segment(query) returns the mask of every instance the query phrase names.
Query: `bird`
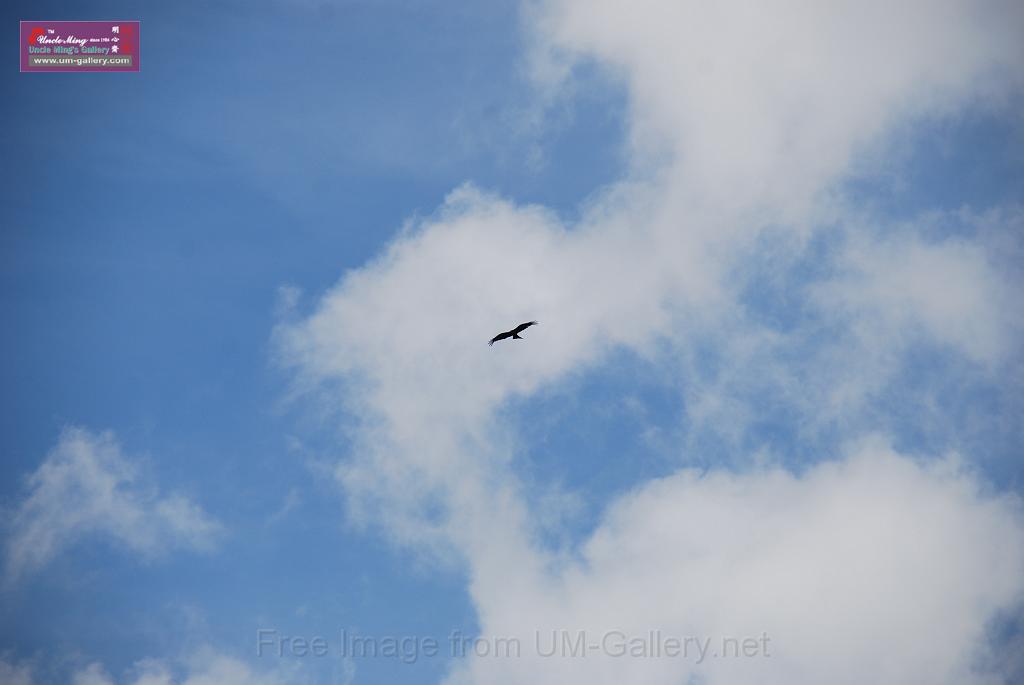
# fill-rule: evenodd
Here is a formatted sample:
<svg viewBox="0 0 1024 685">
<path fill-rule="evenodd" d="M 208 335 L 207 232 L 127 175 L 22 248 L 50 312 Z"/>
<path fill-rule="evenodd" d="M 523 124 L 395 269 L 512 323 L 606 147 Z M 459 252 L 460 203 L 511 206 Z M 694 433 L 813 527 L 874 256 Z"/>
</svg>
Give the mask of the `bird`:
<svg viewBox="0 0 1024 685">
<path fill-rule="evenodd" d="M 523 339 L 518 335 L 527 328 L 538 323 L 537 321 L 530 321 L 519 325 L 512 330 L 500 333 L 489 341 L 488 345 L 492 345 L 496 342 L 507 338 L 518 339 Z"/>
</svg>

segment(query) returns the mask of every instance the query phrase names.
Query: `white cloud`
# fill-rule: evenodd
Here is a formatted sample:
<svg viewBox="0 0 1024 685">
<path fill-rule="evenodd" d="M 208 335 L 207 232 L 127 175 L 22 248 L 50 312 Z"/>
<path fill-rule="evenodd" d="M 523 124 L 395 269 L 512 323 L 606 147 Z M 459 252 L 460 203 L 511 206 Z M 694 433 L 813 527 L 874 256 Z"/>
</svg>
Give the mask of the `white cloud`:
<svg viewBox="0 0 1024 685">
<path fill-rule="evenodd" d="M 175 668 L 162 660 L 146 659 L 137 662 L 123 678 L 114 678 L 100 662 L 94 662 L 69 674 L 72 685 L 296 685 L 310 682 L 308 677 L 301 673 L 301 664 L 293 664 L 291 668 L 277 667 L 266 670 L 255 670 L 247 663 L 209 648 L 203 648 Z M 26 665 L 16 666 L 0 657 L 0 685 L 38 685 L 40 681 L 33 676 L 32 669 Z"/>
<path fill-rule="evenodd" d="M 856 322 L 857 330 L 852 332 L 866 342 L 885 344 L 898 338 L 900 330 L 912 334 L 915 328 L 926 337 L 960 350 L 975 362 L 994 366 L 1013 352 L 1012 346 L 1021 334 L 1021 316 L 1015 307 L 1020 283 L 1013 283 L 1010 275 L 996 265 L 992 247 L 979 240 L 957 237 L 940 240 L 927 240 L 902 230 L 894 236 L 880 241 L 869 241 L 854 234 L 842 257 L 841 274 L 820 288 L 821 306 L 840 310 L 839 318 Z M 1006 218 L 1000 232 L 1011 234 L 1020 230 L 1021 219 L 1011 216 Z M 933 223 L 940 219 L 932 218 L 921 223 Z M 982 219 L 969 217 L 975 223 Z"/>
<path fill-rule="evenodd" d="M 688 206 L 756 208 L 767 221 L 794 216 L 889 128 L 915 116 L 951 113 L 970 97 L 1001 92 L 1007 70 L 1018 69 L 1024 55 L 1018 39 L 1023 13 L 1014 3 L 913 0 L 896 4 L 875 0 L 864 2 L 722 2 L 711 7 L 701 2 L 552 0 L 540 3 L 534 14 L 543 36 L 539 43 L 544 57 L 595 59 L 618 72 L 629 90 L 633 122 L 631 133 L 638 167 L 668 155 L 680 201 Z M 549 78 L 562 78 L 565 70 L 540 70 Z"/>
<path fill-rule="evenodd" d="M 579 558 L 554 571 L 537 571 L 537 565 L 515 565 L 516 584 L 480 580 L 473 594 L 482 619 L 481 636 L 518 637 L 523 659 L 477 658 L 464 663 L 450 683 L 680 683 L 695 675 L 704 683 L 785 683 L 802 682 L 955 683 L 986 682 L 986 674 L 974 672 L 992 614 L 1021 600 L 1024 584 L 1024 513 L 1016 496 L 990 497 L 955 457 L 921 463 L 893 453 L 883 442 L 867 441 L 841 460 L 823 463 L 798 476 L 776 468 L 745 473 L 684 471 L 646 484 L 617 502 L 580 550 Z M 542 649 L 550 642 L 550 630 L 586 631 L 594 644 L 610 629 L 650 641 L 650 631 L 712 640 L 710 654 L 722 649 L 721 637 L 769 636 L 767 657 L 701 659 L 692 649 L 687 658 L 627 658 L 596 650 L 586 659 L 537 656 L 535 631 L 542 631 Z"/>
<path fill-rule="evenodd" d="M 131 682 L 135 685 L 174 685 L 174 678 L 165 664 L 158 660 L 148 659 L 139 662 L 135 665 L 136 677 Z"/>
<path fill-rule="evenodd" d="M 1009 87 L 1020 72 L 1019 7 L 973 2 L 705 3 L 549 2 L 532 7 L 540 55 L 607 64 L 631 95 L 632 175 L 593 201 L 578 224 L 567 227 L 542 208 L 520 206 L 467 186 L 454 191 L 435 215 L 404 232 L 377 261 L 347 274 L 305 319 L 282 324 L 277 333 L 282 350 L 304 383 L 338 389 L 347 412 L 357 417 L 352 455 L 335 470 L 356 518 L 378 524 L 400 542 L 463 558 L 484 634 L 524 634 L 535 627 L 669 629 L 695 636 L 769 632 L 779 651 L 768 667 L 738 659 L 699 669 L 711 682 L 964 682 L 986 678 L 971 660 L 984 647 L 986 624 L 998 609 L 1014 610 L 1024 590 L 1024 533 L 1017 501 L 988 494 L 948 460 L 922 466 L 872 442 L 838 463 L 816 466 L 800 477 L 774 469 L 697 477 L 688 472 L 642 486 L 614 504 L 573 565 L 536 543 L 540 509 L 517 477 L 516 456 L 526 440 L 501 421 L 501 406 L 598 365 L 614 348 L 627 348 L 660 364 L 668 353 L 686 357 L 700 344 L 721 345 L 727 370 L 723 378 L 684 377 L 691 420 L 719 431 L 742 430 L 760 407 L 734 386 L 772 390 L 808 424 L 853 412 L 899 367 L 908 336 L 926 336 L 988 365 L 1001 364 L 1018 331 L 1001 303 L 1009 292 L 989 253 L 974 241 L 927 241 L 911 230 L 879 240 L 860 230 L 840 195 L 843 178 L 883 160 L 892 133 L 929 117 L 945 116 Z M 740 300 L 765 227 L 774 223 L 783 262 L 798 260 L 817 225 L 838 225 L 855 237 L 834 271 L 790 295 L 817 313 L 812 324 L 776 331 L 748 317 Z M 567 661 L 471 661 L 452 682 L 682 682 L 691 664 L 631 660 Z M 541 321 L 522 341 L 486 347 L 492 333 L 529 318 Z M 822 325 L 850 335 L 813 347 Z M 864 425 L 840 423 L 843 439 L 856 438 Z"/>
<path fill-rule="evenodd" d="M 72 681 L 73 685 L 113 685 L 113 681 L 100 663 L 93 663 L 85 668 L 74 673 L 72 677 Z"/>
<path fill-rule="evenodd" d="M 5 685 L 33 685 L 33 681 L 32 668 L 27 664 L 16 665 L 10 662 L 3 657 L 0 657 L 0 684 Z"/>
<path fill-rule="evenodd" d="M 39 569 L 67 547 L 89 534 L 109 538 L 147 557 L 158 556 L 171 547 L 210 548 L 222 532 L 222 527 L 193 502 L 178 494 L 163 495 L 142 483 L 137 463 L 124 455 L 111 432 L 96 434 L 80 428 L 67 428 L 42 464 L 28 479 L 28 493 L 8 521 L 6 572 L 9 581 Z"/>
<path fill-rule="evenodd" d="M 307 678 L 301 676 L 296 670 L 276 669 L 268 671 L 255 671 L 251 666 L 240 660 L 209 650 L 204 650 L 191 659 L 182 677 L 176 681 L 165 675 L 168 685 L 279 685 L 308 682 Z"/>
</svg>

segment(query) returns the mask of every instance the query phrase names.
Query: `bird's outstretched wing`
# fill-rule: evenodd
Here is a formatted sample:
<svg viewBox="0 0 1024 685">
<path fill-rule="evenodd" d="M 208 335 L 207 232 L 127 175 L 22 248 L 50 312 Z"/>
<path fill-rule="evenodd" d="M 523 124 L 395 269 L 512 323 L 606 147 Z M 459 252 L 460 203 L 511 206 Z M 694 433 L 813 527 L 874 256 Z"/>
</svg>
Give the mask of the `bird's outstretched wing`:
<svg viewBox="0 0 1024 685">
<path fill-rule="evenodd" d="M 521 332 L 531 326 L 539 323 L 536 321 L 532 321 L 524 323 L 517 326 L 510 334 L 515 335 Z"/>
<path fill-rule="evenodd" d="M 496 342 L 510 337 L 514 334 L 510 331 L 500 333 L 493 338 L 488 342 L 488 345 L 492 345 Z"/>
</svg>

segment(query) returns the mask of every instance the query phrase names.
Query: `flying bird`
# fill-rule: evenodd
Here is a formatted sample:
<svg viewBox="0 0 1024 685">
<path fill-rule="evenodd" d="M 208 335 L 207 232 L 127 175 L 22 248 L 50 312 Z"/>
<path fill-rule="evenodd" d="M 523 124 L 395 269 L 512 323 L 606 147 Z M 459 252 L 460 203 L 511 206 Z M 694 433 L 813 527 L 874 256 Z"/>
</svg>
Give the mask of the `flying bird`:
<svg viewBox="0 0 1024 685">
<path fill-rule="evenodd" d="M 530 321 L 519 325 L 512 330 L 500 333 L 490 340 L 488 344 L 491 345 L 498 341 L 509 338 L 516 339 L 522 339 L 519 334 L 527 328 L 538 323 L 535 321 Z"/>
</svg>

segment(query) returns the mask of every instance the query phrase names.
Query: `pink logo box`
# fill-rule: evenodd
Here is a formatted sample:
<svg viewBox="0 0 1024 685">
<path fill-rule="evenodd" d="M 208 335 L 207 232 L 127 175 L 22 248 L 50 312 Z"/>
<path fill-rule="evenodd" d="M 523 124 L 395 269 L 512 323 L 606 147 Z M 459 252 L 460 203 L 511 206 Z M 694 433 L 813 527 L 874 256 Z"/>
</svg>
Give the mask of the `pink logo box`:
<svg viewBox="0 0 1024 685">
<path fill-rule="evenodd" d="M 21 72 L 138 72 L 140 68 L 140 21 L 20 21 Z"/>
</svg>

